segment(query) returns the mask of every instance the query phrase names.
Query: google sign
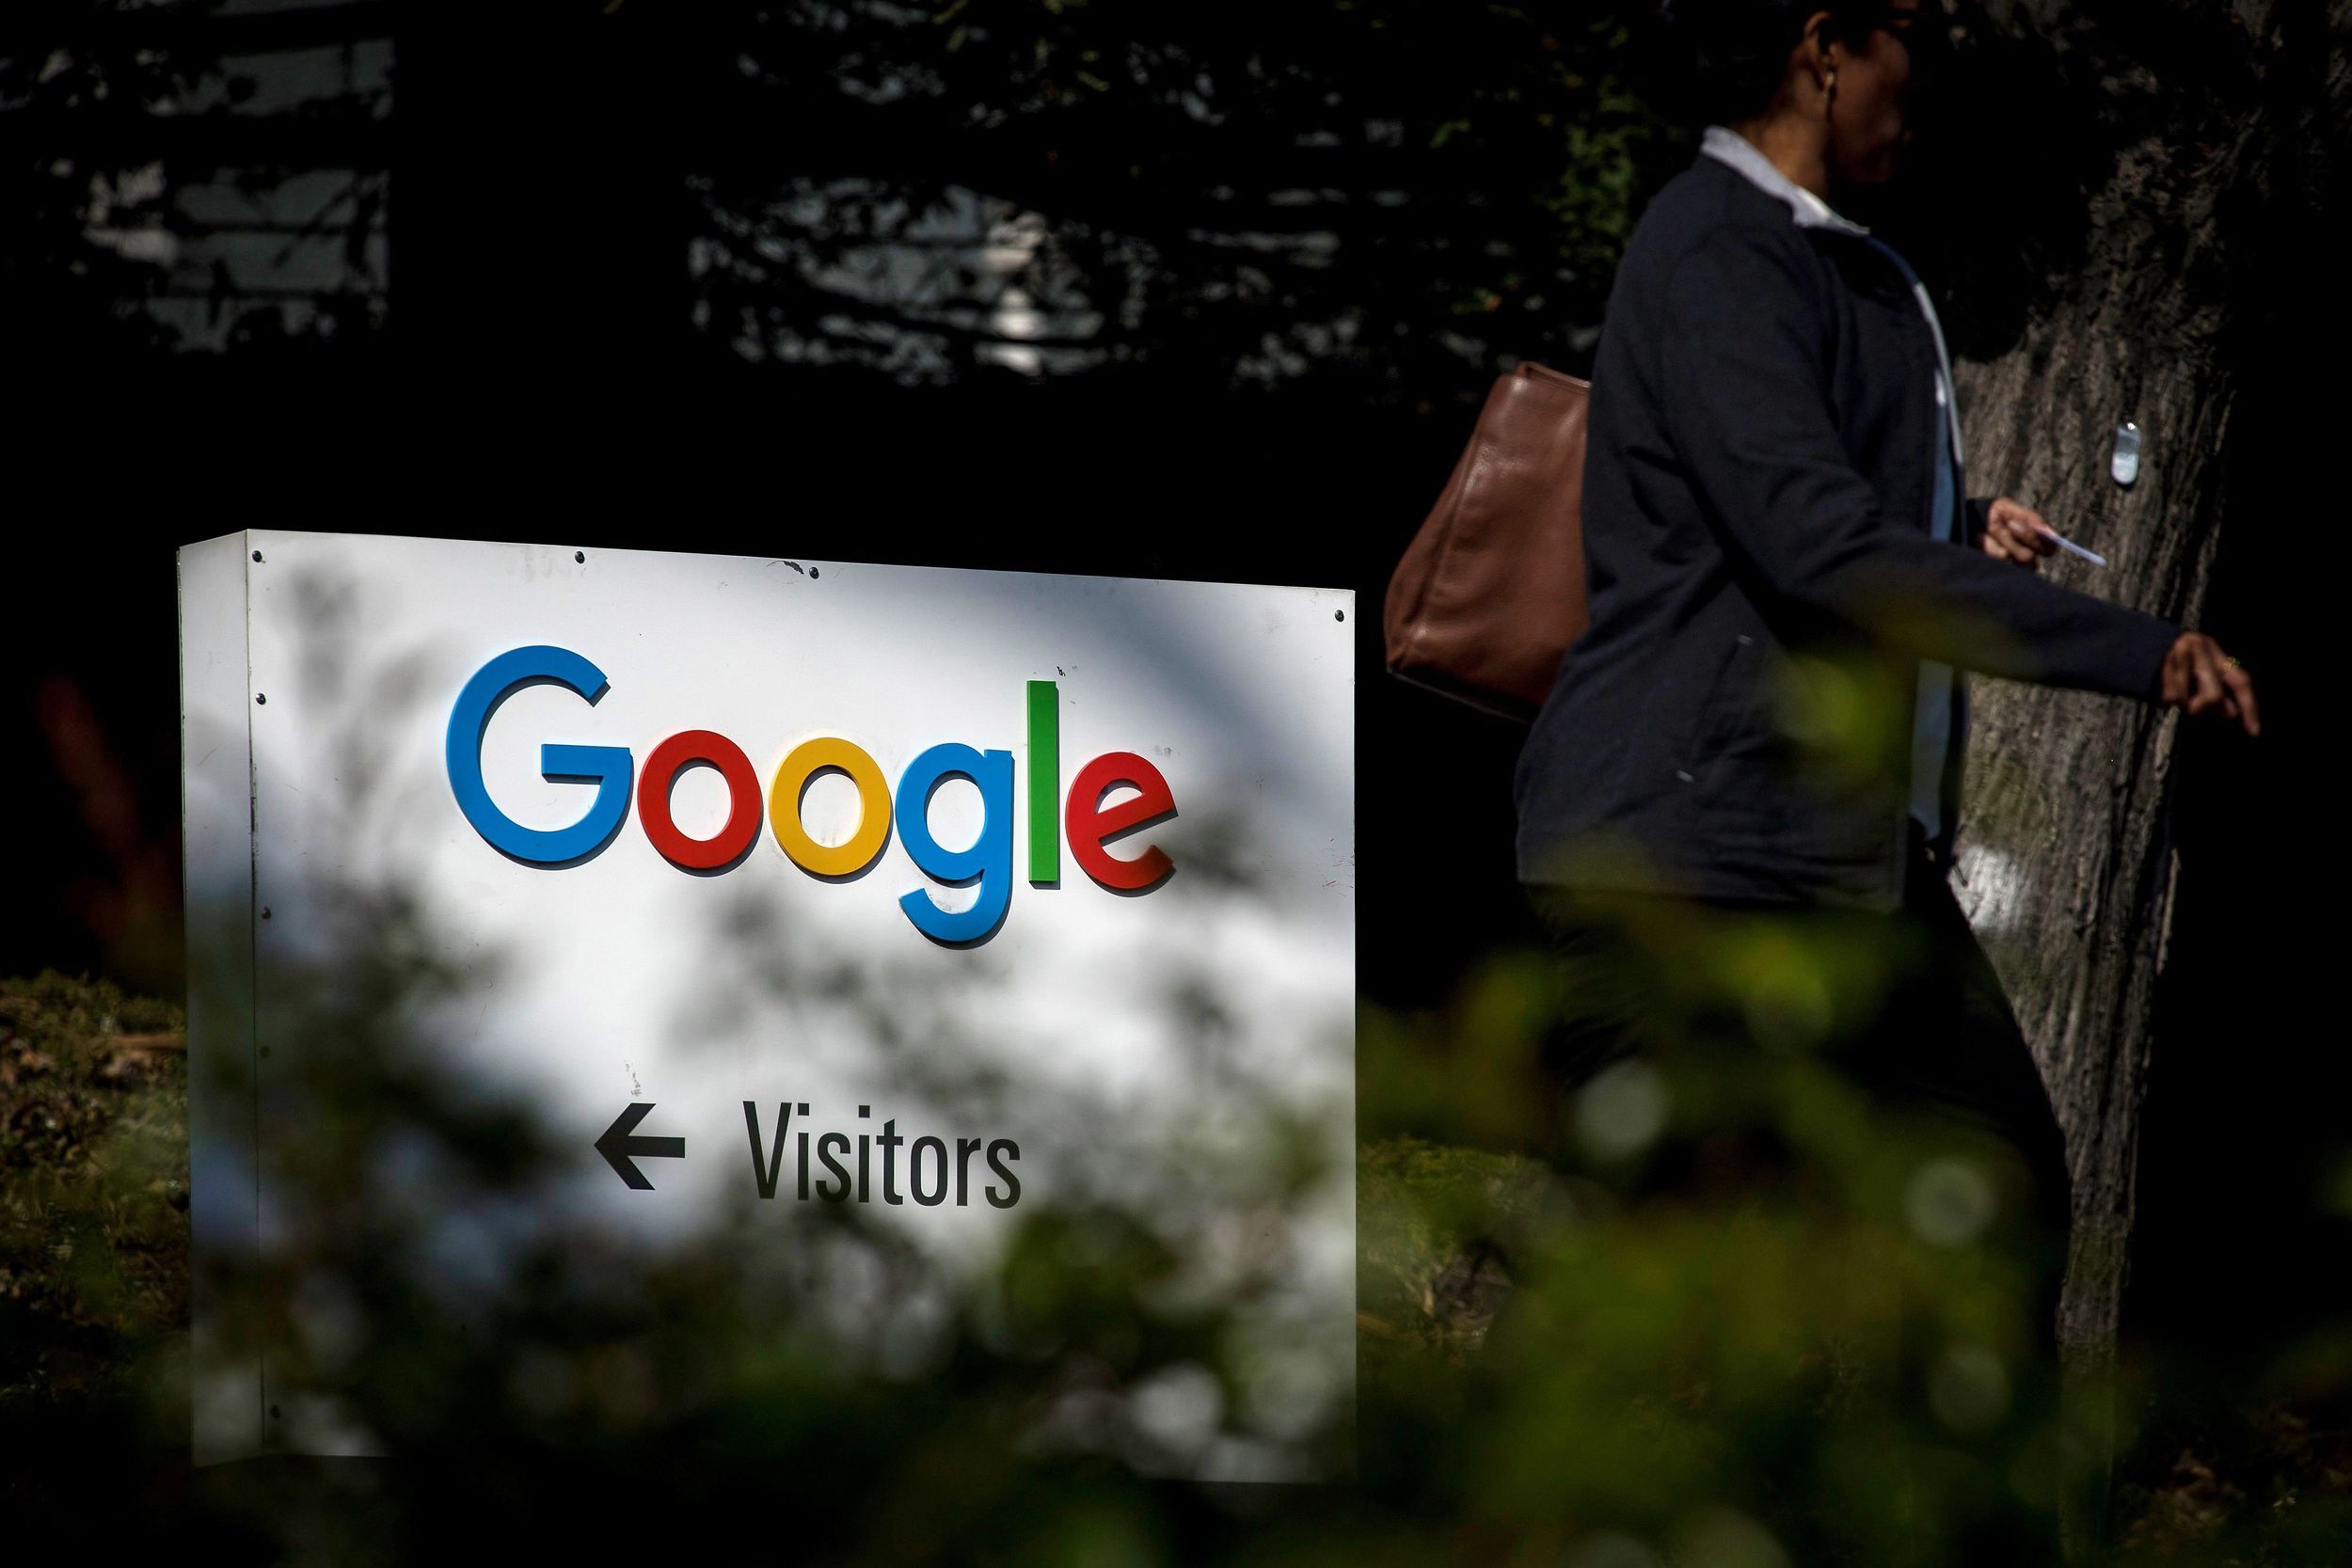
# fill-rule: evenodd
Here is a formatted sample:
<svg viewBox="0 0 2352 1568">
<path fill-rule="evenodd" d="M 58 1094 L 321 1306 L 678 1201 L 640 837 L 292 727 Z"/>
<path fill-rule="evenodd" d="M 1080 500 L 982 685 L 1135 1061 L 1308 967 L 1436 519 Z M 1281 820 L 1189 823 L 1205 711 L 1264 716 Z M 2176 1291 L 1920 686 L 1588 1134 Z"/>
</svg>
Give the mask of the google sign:
<svg viewBox="0 0 2352 1568">
<path fill-rule="evenodd" d="M 577 864 L 605 848 L 626 823 L 633 792 L 642 831 L 666 861 L 684 871 L 707 873 L 730 869 L 751 852 L 765 822 L 782 851 L 807 874 L 831 880 L 857 876 L 874 863 L 895 832 L 918 869 L 942 885 L 977 884 L 971 906 L 950 911 L 919 887 L 898 901 L 917 930 L 942 944 L 977 942 L 994 931 L 1007 914 L 1013 874 L 1014 758 L 1010 752 L 947 741 L 922 750 L 901 769 L 894 794 L 874 757 L 849 739 L 828 736 L 801 741 L 783 758 L 764 791 L 750 759 L 732 739 L 710 730 L 684 730 L 656 743 L 639 770 L 628 747 L 547 742 L 541 750 L 541 770 L 548 780 L 591 784 L 596 790 L 586 812 L 567 827 L 542 831 L 516 823 L 489 798 L 481 763 L 483 738 L 500 704 L 525 686 L 557 684 L 594 705 L 610 684 L 604 671 L 576 651 L 542 643 L 514 649 L 488 660 L 467 682 L 449 714 L 445 768 L 460 812 L 486 843 L 517 862 L 553 869 Z M 1157 887 L 1174 869 L 1168 854 L 1152 845 L 1128 859 L 1110 854 L 1107 842 L 1176 814 L 1170 786 L 1153 764 L 1134 752 L 1105 752 L 1079 768 L 1064 799 L 1059 795 L 1059 693 L 1054 681 L 1027 681 L 1026 875 L 1032 883 L 1057 883 L 1061 842 L 1090 879 L 1111 890 L 1136 894 Z M 725 783 L 729 803 L 725 823 L 707 838 L 689 837 L 673 819 L 670 796 L 678 775 L 694 765 L 713 768 Z M 805 829 L 801 805 L 809 784 L 827 772 L 847 776 L 859 797 L 858 827 L 841 845 L 818 844 Z M 977 838 L 961 849 L 943 847 L 930 832 L 930 804 L 937 788 L 958 778 L 977 787 L 984 812 Z M 1123 784 L 1138 793 L 1106 806 L 1104 798 Z"/>
<path fill-rule="evenodd" d="M 908 1325 L 955 1325 L 961 1300 L 994 1298 L 1008 1260 L 1084 1251 L 1098 1214 L 1154 1238 L 1183 1278 L 1240 1284 L 1220 1311 L 1239 1355 L 1205 1449 L 1151 1448 L 1152 1467 L 1218 1481 L 1327 1476 L 1333 1451 L 1301 1410 L 1343 1408 L 1355 1381 L 1356 690 L 1361 628 L 1344 590 L 258 529 L 186 546 L 178 556 L 192 1266 L 267 1280 L 288 1300 L 338 1299 L 348 1271 L 307 1243 L 347 1220 L 349 1172 L 394 1196 L 416 1245 L 392 1261 L 431 1354 L 474 1354 L 484 1286 L 547 1260 L 659 1311 L 661 1271 L 721 1255 L 743 1291 L 787 1280 L 894 1355 Z M 425 1433 L 376 1431 L 344 1370 L 309 1351 L 311 1313 L 225 1318 L 222 1292 L 198 1292 L 186 1355 L 193 1457 L 373 1453 Z M 440 1179 L 442 1139 L 401 1111 L 428 1082 L 474 1127 L 485 1106 L 548 1156 L 525 1184 Z M 356 1117 L 342 1097 L 380 1060 L 401 1100 Z M 1052 1424 L 1061 1385 L 1044 1365 L 1016 1402 Z M 899 1441 L 907 1432 L 843 1409 L 847 1441 Z M 821 515 L 772 529 L 850 531 Z"/>
</svg>

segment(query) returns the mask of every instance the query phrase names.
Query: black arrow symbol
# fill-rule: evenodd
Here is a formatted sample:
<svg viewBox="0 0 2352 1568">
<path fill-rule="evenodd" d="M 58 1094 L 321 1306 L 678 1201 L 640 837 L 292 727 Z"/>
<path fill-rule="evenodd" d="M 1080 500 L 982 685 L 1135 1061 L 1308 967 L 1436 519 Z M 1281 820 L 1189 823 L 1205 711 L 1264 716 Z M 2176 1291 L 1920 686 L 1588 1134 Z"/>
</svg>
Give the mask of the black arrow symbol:
<svg viewBox="0 0 2352 1568">
<path fill-rule="evenodd" d="M 683 1158 L 686 1145 L 682 1137 L 632 1136 L 633 1131 L 655 1106 L 653 1102 L 631 1102 L 593 1146 L 632 1190 L 653 1191 L 653 1184 L 637 1167 L 632 1158 Z"/>
</svg>

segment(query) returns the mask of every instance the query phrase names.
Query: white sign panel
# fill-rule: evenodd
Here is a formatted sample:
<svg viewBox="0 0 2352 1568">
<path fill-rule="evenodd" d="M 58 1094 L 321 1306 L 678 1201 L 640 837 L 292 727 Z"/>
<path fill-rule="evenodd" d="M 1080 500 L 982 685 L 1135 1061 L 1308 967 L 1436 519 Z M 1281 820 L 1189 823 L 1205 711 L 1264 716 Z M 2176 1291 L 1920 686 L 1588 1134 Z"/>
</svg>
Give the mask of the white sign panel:
<svg viewBox="0 0 2352 1568">
<path fill-rule="evenodd" d="M 1353 1399 L 1354 597 L 1345 592 L 257 531 L 186 547 L 181 557 L 196 1243 L 200 1259 L 271 1259 L 301 1195 L 274 1190 L 272 1088 L 304 1069 L 299 989 L 353 970 L 354 909 L 402 909 L 455 981 L 418 1023 L 448 1076 L 534 1106 L 569 1161 L 544 1214 L 654 1250 L 686 1246 L 731 1207 L 856 1205 L 954 1270 L 987 1269 L 1025 1209 L 1082 1203 L 1225 1205 L 1231 1225 L 1191 1228 L 1262 1251 L 1278 1232 L 1289 1288 L 1264 1299 L 1300 1400 Z M 305 1389 L 273 1386 L 269 1353 L 215 1321 L 199 1291 L 196 1443 L 200 1461 L 268 1451 L 367 1451 L 373 1440 Z M 1325 1172 L 1304 1194 L 1199 1171 L 1270 1112 L 1314 1128 Z M 1229 1471 L 1288 1474 L 1277 1442 Z"/>
</svg>

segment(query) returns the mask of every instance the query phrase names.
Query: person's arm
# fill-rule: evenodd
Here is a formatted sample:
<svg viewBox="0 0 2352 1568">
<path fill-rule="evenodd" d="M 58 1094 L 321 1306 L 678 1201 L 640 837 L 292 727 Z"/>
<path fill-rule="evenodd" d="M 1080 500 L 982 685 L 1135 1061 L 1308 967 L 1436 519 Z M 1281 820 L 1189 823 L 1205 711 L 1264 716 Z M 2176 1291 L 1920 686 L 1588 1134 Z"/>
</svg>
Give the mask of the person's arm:
<svg viewBox="0 0 2352 1568">
<path fill-rule="evenodd" d="M 2182 630 L 2162 619 L 2057 586 L 1974 549 L 1958 549 L 1883 516 L 1874 485 L 1849 462 L 1833 416 L 1823 349 L 1829 329 L 1809 259 L 1763 231 L 1727 225 L 1681 259 L 1666 283 L 1661 329 L 1661 405 L 1675 445 L 1732 546 L 1781 595 L 1864 627 L 1883 642 L 1919 657 L 1995 676 L 2157 700 L 2161 667 Z"/>
</svg>

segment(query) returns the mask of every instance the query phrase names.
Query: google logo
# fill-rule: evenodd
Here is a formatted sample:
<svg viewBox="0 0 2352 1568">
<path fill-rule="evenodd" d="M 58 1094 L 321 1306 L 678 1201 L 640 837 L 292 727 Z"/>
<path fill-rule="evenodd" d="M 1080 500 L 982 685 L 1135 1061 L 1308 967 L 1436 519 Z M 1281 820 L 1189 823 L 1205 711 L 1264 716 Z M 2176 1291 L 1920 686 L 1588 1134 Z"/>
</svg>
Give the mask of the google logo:
<svg viewBox="0 0 2352 1568">
<path fill-rule="evenodd" d="M 731 739 L 709 730 L 684 730 L 657 743 L 638 771 L 628 748 L 548 742 L 541 749 L 541 771 L 548 781 L 594 784 L 596 791 L 586 812 L 569 827 L 540 831 L 512 821 L 489 798 L 480 768 L 483 737 L 499 705 L 524 686 L 554 683 L 594 705 L 610 684 L 602 670 L 574 651 L 543 644 L 516 648 L 489 660 L 468 680 L 452 709 L 446 738 L 447 773 L 460 812 L 488 844 L 516 861 L 548 868 L 574 865 L 602 851 L 626 823 L 633 790 L 640 825 L 653 847 L 675 866 L 698 873 L 729 869 L 754 847 L 764 821 L 786 855 L 812 876 L 837 880 L 870 867 L 895 832 L 919 870 L 942 885 L 977 884 L 975 901 L 963 911 L 946 911 L 921 887 L 898 901 L 918 931 L 943 944 L 971 943 L 992 935 L 1008 911 L 1013 870 L 1013 753 L 949 742 L 926 748 L 904 767 L 894 793 L 873 757 L 850 740 L 829 736 L 803 741 L 785 756 L 764 792 L 749 758 Z M 1089 877 L 1106 888 L 1134 894 L 1156 887 L 1174 870 L 1168 854 L 1151 845 L 1130 860 L 1111 855 L 1106 841 L 1176 814 L 1169 786 L 1153 764 L 1132 752 L 1109 752 L 1087 762 L 1059 800 L 1058 691 L 1050 680 L 1026 683 L 1028 878 L 1032 883 L 1057 883 L 1061 841 Z M 686 768 L 713 767 L 725 782 L 730 802 L 726 822 L 707 839 L 685 834 L 671 817 L 672 784 Z M 829 770 L 848 777 L 859 796 L 859 825 L 843 845 L 819 845 L 805 832 L 801 806 L 807 784 Z M 961 777 L 978 786 L 983 823 L 974 843 L 954 850 L 938 844 L 928 822 L 930 797 L 942 784 Z M 1105 808 L 1102 798 L 1122 784 L 1140 792 Z"/>
</svg>

